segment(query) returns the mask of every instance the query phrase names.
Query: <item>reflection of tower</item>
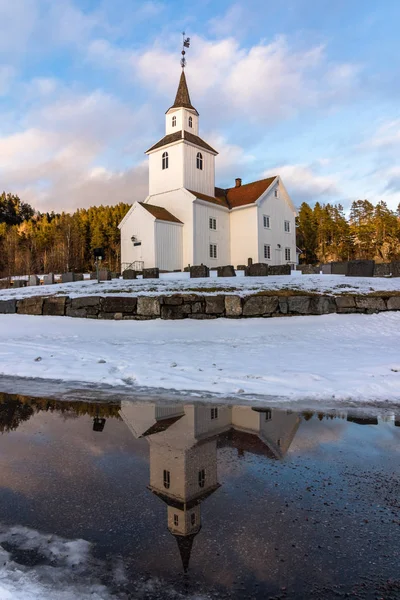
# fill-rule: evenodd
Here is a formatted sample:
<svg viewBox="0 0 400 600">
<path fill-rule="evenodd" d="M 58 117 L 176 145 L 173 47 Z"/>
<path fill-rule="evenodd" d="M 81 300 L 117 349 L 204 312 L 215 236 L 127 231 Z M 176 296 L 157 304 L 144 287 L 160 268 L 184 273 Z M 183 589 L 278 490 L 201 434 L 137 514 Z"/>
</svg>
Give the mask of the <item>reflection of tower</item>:
<svg viewBox="0 0 400 600">
<path fill-rule="evenodd" d="M 194 539 L 201 529 L 201 503 L 219 487 L 217 476 L 217 446 L 229 446 L 237 448 L 240 455 L 246 452 L 263 455 L 272 458 L 282 458 L 288 450 L 300 423 L 300 415 L 272 409 L 253 409 L 247 406 L 239 406 L 173 405 L 122 402 L 120 414 L 136 438 L 146 437 L 150 447 L 150 482 L 149 489 L 167 505 L 167 527 L 177 542 L 184 571 L 187 572 Z"/>
</svg>

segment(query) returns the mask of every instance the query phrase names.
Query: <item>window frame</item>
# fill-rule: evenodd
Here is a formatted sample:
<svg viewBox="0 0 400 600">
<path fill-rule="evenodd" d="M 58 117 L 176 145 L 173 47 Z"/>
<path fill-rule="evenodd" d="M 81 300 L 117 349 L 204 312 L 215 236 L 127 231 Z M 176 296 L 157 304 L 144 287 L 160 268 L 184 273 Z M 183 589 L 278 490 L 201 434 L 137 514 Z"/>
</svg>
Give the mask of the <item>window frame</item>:
<svg viewBox="0 0 400 600">
<path fill-rule="evenodd" d="M 271 223 L 270 216 L 268 215 L 263 215 L 263 225 L 265 229 L 271 229 Z"/>
<path fill-rule="evenodd" d="M 172 118 L 172 127 L 176 127 L 177 123 L 177 120 L 175 114 Z"/>
<path fill-rule="evenodd" d="M 169 471 L 165 469 L 163 471 L 163 484 L 166 489 L 169 489 L 170 487 L 170 471 Z"/>
<path fill-rule="evenodd" d="M 162 155 L 162 170 L 165 170 L 169 168 L 169 156 L 167 151 L 164 151 Z"/>
<path fill-rule="evenodd" d="M 266 409 L 265 414 L 265 421 L 270 421 L 272 418 L 272 413 L 271 409 Z"/>
<path fill-rule="evenodd" d="M 219 416 L 218 411 L 218 407 L 213 407 L 210 409 L 211 415 L 211 420 L 215 420 L 218 419 Z"/>
<path fill-rule="evenodd" d="M 206 475 L 205 469 L 202 469 L 198 471 L 198 483 L 200 488 L 204 488 L 205 487 Z"/>
<path fill-rule="evenodd" d="M 188 121 L 188 126 L 191 128 L 193 128 L 193 120 L 192 116 L 189 116 Z"/>
<path fill-rule="evenodd" d="M 209 217 L 209 229 L 213 231 L 217 231 L 217 218 L 215 217 Z M 214 225 L 216 226 L 213 226 Z"/>
<path fill-rule="evenodd" d="M 291 262 L 291 248 L 289 247 L 285 247 L 285 261 L 287 262 Z"/>
<path fill-rule="evenodd" d="M 264 259 L 267 260 L 271 260 L 271 245 L 269 244 L 264 244 Z M 267 253 L 267 257 L 266 255 Z"/>
<path fill-rule="evenodd" d="M 215 243 L 210 243 L 209 246 L 209 258 L 213 260 L 219 259 L 218 258 L 218 245 Z"/>
<path fill-rule="evenodd" d="M 275 198 L 279 198 L 279 192 L 278 188 L 275 188 L 274 191 L 274 196 Z"/>
<path fill-rule="evenodd" d="M 196 168 L 200 170 L 203 170 L 203 156 L 201 152 L 198 152 L 196 156 Z"/>
<path fill-rule="evenodd" d="M 177 527 L 179 526 L 179 514 L 178 516 L 175 512 L 173 516 L 174 520 L 174 526 Z"/>
<path fill-rule="evenodd" d="M 285 233 L 291 233 L 291 222 L 288 220 L 284 220 L 284 229 Z"/>
</svg>

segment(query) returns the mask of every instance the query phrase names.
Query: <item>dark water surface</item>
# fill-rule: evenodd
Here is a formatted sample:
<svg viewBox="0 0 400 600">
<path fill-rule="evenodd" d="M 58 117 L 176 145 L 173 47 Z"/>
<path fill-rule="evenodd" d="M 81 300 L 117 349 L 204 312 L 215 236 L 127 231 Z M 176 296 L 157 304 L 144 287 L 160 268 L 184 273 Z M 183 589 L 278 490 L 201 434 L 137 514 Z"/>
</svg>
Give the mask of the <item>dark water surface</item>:
<svg viewBox="0 0 400 600">
<path fill-rule="evenodd" d="M 316 414 L 247 406 L 124 401 L 111 403 L 70 402 L 0 394 L 0 544 L 5 552 L 6 570 L 0 578 L 8 577 L 7 564 L 13 565 L 12 576 L 20 572 L 54 587 L 53 599 L 59 598 L 60 588 L 78 586 L 72 597 L 84 597 L 84 588 L 94 598 L 187 598 L 322 599 L 351 598 L 400 600 L 400 418 L 386 413 L 383 418 Z"/>
</svg>

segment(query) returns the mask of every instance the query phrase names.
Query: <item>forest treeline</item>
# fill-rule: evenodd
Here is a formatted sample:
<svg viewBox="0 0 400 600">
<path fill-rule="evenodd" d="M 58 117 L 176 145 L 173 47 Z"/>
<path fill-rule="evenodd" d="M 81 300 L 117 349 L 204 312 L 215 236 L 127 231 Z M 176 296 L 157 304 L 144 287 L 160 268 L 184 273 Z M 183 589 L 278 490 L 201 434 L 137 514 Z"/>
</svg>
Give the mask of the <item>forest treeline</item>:
<svg viewBox="0 0 400 600">
<path fill-rule="evenodd" d="M 88 272 L 94 269 L 93 248 L 103 247 L 105 251 L 104 266 L 113 271 L 120 271 L 120 234 L 118 225 L 129 209 L 129 204 L 122 203 L 112 206 L 100 206 L 77 210 L 73 213 L 39 213 L 14 194 L 0 194 L 0 277 L 36 273 Z M 375 206 L 367 200 L 353 201 L 348 217 L 340 204 L 317 204 L 313 207 L 304 202 L 300 207 L 297 219 L 297 245 L 302 251 L 301 262 L 310 264 L 355 259 L 373 259 L 379 262 L 400 260 L 400 205 L 397 211 L 391 211 L 383 200 Z"/>
<path fill-rule="evenodd" d="M 112 206 L 100 206 L 77 210 L 74 214 L 64 213 L 41 213 L 36 211 L 17 196 L 4 193 L 0 195 L 0 277 L 36 273 L 88 272 L 94 269 L 93 249 L 101 247 L 105 250 L 104 266 L 114 271 L 120 271 L 120 233 L 117 226 L 131 206 L 123 203 Z"/>
</svg>

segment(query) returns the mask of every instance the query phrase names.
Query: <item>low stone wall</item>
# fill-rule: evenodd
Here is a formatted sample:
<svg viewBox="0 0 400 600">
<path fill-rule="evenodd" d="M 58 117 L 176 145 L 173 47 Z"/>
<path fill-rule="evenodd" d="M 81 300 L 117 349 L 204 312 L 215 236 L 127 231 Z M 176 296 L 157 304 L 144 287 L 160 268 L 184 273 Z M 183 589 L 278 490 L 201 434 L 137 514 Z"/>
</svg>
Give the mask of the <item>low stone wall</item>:
<svg viewBox="0 0 400 600">
<path fill-rule="evenodd" d="M 130 319 L 143 320 L 160 318 L 165 319 L 211 319 L 220 317 L 235 318 L 262 317 L 275 317 L 297 315 L 319 315 L 333 313 L 360 313 L 369 314 L 378 312 L 400 310 L 400 296 L 385 294 L 378 296 L 344 295 L 337 296 L 321 295 L 278 295 L 260 293 L 249 296 L 227 295 L 222 294 L 214 295 L 180 294 L 157 296 L 119 297 L 111 296 L 106 297 L 92 296 L 73 298 L 56 296 L 44 297 L 38 296 L 17 300 L 13 299 L 0 301 L 0 314 L 16 314 L 75 317 L 99 319 Z"/>
</svg>

